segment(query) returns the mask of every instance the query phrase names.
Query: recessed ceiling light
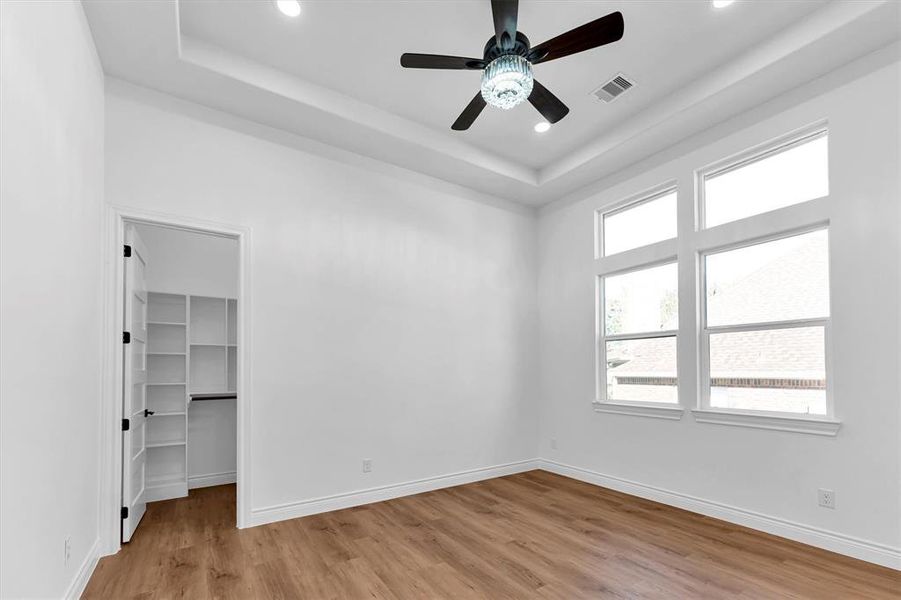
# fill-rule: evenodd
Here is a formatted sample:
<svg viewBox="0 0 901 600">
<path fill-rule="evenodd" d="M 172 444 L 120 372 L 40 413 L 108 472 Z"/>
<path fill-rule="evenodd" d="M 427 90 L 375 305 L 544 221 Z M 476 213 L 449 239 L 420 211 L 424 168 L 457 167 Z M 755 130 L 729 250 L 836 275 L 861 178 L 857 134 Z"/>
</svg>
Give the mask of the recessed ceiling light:
<svg viewBox="0 0 901 600">
<path fill-rule="evenodd" d="M 534 131 L 538 133 L 542 133 L 546 132 L 550 129 L 551 125 L 548 121 L 541 121 L 534 126 Z"/>
<path fill-rule="evenodd" d="M 734 3 L 735 0 L 712 0 L 712 4 L 715 9 L 724 8 Z"/>
<path fill-rule="evenodd" d="M 299 0 L 276 0 L 276 4 L 279 10 L 285 15 L 291 17 L 296 17 L 300 15 L 301 11 L 301 6 Z"/>
</svg>

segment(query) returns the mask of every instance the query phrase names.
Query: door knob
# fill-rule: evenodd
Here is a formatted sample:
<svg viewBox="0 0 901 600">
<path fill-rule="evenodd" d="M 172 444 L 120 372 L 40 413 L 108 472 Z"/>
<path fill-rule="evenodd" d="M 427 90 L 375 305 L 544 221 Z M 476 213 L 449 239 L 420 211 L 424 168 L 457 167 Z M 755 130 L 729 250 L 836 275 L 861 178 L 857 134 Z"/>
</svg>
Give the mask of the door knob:
<svg viewBox="0 0 901 600">
<path fill-rule="evenodd" d="M 151 416 L 149 415 L 153 415 L 155 411 L 150 410 L 145 408 L 144 413 L 145 418 Z"/>
</svg>

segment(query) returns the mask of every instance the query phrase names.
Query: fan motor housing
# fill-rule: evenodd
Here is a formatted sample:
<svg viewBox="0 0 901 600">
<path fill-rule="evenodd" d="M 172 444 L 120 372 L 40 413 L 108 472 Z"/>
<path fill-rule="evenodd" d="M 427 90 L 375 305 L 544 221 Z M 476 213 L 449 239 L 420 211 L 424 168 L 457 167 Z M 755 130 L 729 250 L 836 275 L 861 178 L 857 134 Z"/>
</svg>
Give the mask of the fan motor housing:
<svg viewBox="0 0 901 600">
<path fill-rule="evenodd" d="M 514 54 L 526 57 L 530 51 L 530 42 L 526 35 L 518 31 L 512 48 L 504 49 L 498 45 L 496 36 L 492 36 L 486 43 L 483 53 L 483 60 L 488 63 L 501 56 Z"/>
</svg>

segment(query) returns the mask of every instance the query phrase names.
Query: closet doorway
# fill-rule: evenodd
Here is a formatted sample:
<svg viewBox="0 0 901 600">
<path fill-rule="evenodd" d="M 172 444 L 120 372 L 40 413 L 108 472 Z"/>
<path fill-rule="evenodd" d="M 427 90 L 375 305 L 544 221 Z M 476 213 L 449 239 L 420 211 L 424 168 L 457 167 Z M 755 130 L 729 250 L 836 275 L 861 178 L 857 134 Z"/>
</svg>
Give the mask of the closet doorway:
<svg viewBox="0 0 901 600">
<path fill-rule="evenodd" d="M 119 452 L 119 469 L 115 469 L 119 523 L 116 546 L 140 534 L 140 524 L 149 503 L 188 497 L 195 488 L 239 484 L 241 441 L 243 340 L 242 269 L 246 233 L 118 216 L 121 268 L 117 270 L 117 322 L 122 325 L 121 351 L 117 353 L 121 437 L 112 444 Z"/>
</svg>

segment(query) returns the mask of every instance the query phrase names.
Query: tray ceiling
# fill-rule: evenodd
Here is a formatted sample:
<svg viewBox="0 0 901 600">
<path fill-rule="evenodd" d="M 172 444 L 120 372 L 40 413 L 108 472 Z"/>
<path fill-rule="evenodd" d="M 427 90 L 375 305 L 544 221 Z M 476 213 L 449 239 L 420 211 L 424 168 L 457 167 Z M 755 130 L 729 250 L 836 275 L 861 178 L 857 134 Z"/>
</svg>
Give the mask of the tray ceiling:
<svg viewBox="0 0 901 600">
<path fill-rule="evenodd" d="M 698 129 L 698 113 L 710 114 L 709 126 L 899 38 L 898 7 L 895 2 L 837 0 L 741 1 L 719 11 L 706 2 L 521 1 L 519 27 L 534 44 L 618 9 L 623 13 L 626 25 L 623 41 L 535 67 L 535 76 L 571 108 L 570 114 L 545 134 L 534 133 L 533 126 L 542 119 L 528 103 L 507 111 L 488 108 L 468 132 L 452 132 L 450 125 L 479 87 L 479 73 L 401 69 L 398 56 L 405 51 L 478 56 L 492 31 L 489 1 L 306 1 L 300 18 L 285 18 L 269 0 L 195 0 L 144 2 L 89 0 L 84 4 L 105 70 L 110 75 L 272 127 L 527 205 L 546 203 L 609 172 L 625 142 L 643 141 L 648 154 Z M 596 100 L 590 92 L 621 71 L 638 85 L 610 105 Z M 753 92 L 729 96 L 730 90 L 751 81 Z"/>
</svg>

